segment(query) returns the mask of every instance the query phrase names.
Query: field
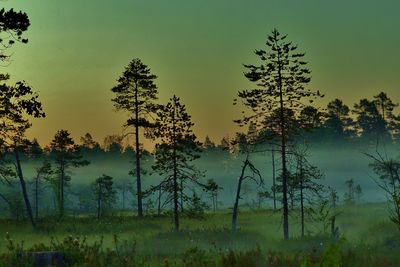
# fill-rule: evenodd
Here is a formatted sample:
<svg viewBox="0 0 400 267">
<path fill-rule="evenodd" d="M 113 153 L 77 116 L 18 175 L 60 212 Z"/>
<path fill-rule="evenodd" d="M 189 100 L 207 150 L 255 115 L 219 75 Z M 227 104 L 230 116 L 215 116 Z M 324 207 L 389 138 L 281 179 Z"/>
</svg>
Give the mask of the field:
<svg viewBox="0 0 400 267">
<path fill-rule="evenodd" d="M 322 223 L 313 221 L 307 223 L 306 238 L 300 239 L 299 218 L 292 211 L 291 222 L 291 241 L 282 241 L 281 213 L 270 210 L 249 210 L 239 213 L 239 230 L 236 234 L 230 231 L 230 216 L 229 210 L 206 214 L 202 219 L 181 218 L 182 233 L 173 233 L 170 216 L 137 218 L 123 214 L 98 220 L 91 217 L 66 218 L 61 222 L 47 218 L 40 221 L 40 229 L 33 232 L 28 223 L 2 220 L 0 224 L 2 236 L 10 235 L 8 239 L 1 239 L 0 246 L 3 262 L 15 260 L 12 254 L 27 250 L 50 249 L 59 248 L 68 254 L 83 258 L 76 266 L 95 266 L 103 264 L 107 266 L 311 266 L 400 266 L 400 239 L 399 230 L 387 219 L 386 204 L 364 204 L 351 207 L 340 207 L 337 222 L 341 237 L 336 241 L 329 237 L 329 230 L 324 234 Z M 119 259 L 107 264 L 107 258 Z M 97 254 L 96 259 L 90 259 L 90 254 Z M 23 241 L 23 248 L 16 246 Z M 14 247 L 9 251 L 11 242 Z"/>
</svg>

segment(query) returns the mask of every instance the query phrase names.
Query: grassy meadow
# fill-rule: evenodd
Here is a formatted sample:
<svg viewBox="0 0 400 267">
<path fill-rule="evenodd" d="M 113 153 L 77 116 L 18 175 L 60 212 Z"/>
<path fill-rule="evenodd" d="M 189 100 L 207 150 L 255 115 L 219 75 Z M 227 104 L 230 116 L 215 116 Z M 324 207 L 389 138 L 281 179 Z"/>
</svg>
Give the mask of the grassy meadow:
<svg viewBox="0 0 400 267">
<path fill-rule="evenodd" d="M 95 266 L 100 263 L 104 266 L 190 266 L 194 264 L 201 264 L 195 266 L 353 266 L 348 264 L 357 262 L 357 266 L 400 266 L 400 235 L 394 224 L 389 221 L 385 204 L 364 204 L 348 207 L 339 207 L 337 222 L 340 234 L 340 240 L 332 240 L 329 236 L 330 229 L 324 233 L 322 222 L 312 221 L 306 223 L 306 238 L 300 239 L 299 217 L 292 211 L 291 222 L 291 240 L 286 242 L 282 239 L 281 213 L 269 209 L 257 210 L 244 210 L 239 215 L 239 231 L 233 234 L 230 229 L 231 215 L 229 210 L 205 214 L 204 218 L 196 219 L 183 217 L 181 221 L 182 233 L 173 233 L 171 216 L 147 217 L 141 219 L 124 214 L 117 215 L 99 220 L 89 216 L 82 216 L 77 218 L 67 217 L 61 222 L 47 218 L 41 221 L 38 231 L 33 231 L 28 223 L 4 220 L 0 221 L 1 233 L 5 238 L 8 232 L 9 238 L 0 240 L 0 251 L 2 255 L 10 255 L 10 241 L 14 244 L 14 249 L 11 253 L 25 251 L 50 248 L 61 248 L 79 246 L 93 252 L 92 246 L 100 245 L 97 253 L 119 253 L 117 258 L 133 257 L 125 264 L 98 262 L 91 265 L 90 261 L 71 266 Z M 332 253 L 339 253 L 332 262 L 328 258 L 324 264 L 320 262 L 328 250 Z M 307 263 L 308 258 L 312 259 Z"/>
</svg>

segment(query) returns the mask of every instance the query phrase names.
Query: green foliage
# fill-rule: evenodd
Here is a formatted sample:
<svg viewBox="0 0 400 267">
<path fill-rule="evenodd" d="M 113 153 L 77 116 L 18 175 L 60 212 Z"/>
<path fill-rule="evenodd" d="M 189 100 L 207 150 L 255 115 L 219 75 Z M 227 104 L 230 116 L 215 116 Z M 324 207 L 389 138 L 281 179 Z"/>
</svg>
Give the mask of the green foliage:
<svg viewBox="0 0 400 267">
<path fill-rule="evenodd" d="M 276 226 L 281 220 L 281 215 L 272 211 L 252 212 L 242 211 L 241 224 L 245 226 L 234 234 L 230 229 L 229 213 L 221 212 L 206 214 L 204 220 L 199 221 L 185 217 L 182 218 L 182 231 L 178 233 L 171 232 L 170 217 L 156 217 L 136 218 L 129 216 L 108 217 L 98 221 L 90 217 L 65 218 L 62 222 L 49 218 L 41 219 L 38 232 L 32 232 L 26 223 L 14 223 L 6 221 L 0 221 L 1 228 L 12 233 L 12 250 L 8 240 L 0 242 L 0 262 L 5 266 L 18 266 L 18 255 L 33 251 L 55 250 L 64 252 L 76 266 L 167 266 L 202 266 L 272 266 L 276 267 L 287 266 L 322 266 L 338 266 L 328 264 L 340 262 L 340 266 L 364 267 L 369 266 L 395 266 L 400 259 L 400 235 L 394 235 L 396 229 L 388 220 L 382 221 L 382 217 L 385 213 L 384 205 L 365 205 L 337 207 L 345 215 L 338 217 L 338 224 L 347 238 L 338 241 L 327 235 L 309 235 L 304 238 L 296 238 L 285 241 L 281 239 Z M 293 228 L 299 227 L 293 222 Z M 359 222 L 369 222 L 364 224 Z"/>
<path fill-rule="evenodd" d="M 378 156 L 368 155 L 373 161 L 370 165 L 375 173 L 378 175 L 378 179 L 377 184 L 384 190 L 387 195 L 389 199 L 389 216 L 392 222 L 395 223 L 400 231 L 400 161 L 395 159 L 388 158 L 383 156 L 378 153 Z"/>
<path fill-rule="evenodd" d="M 185 188 L 190 184 L 196 186 L 203 186 L 198 180 L 204 174 L 193 165 L 192 161 L 198 159 L 201 145 L 193 131 L 194 124 L 191 120 L 191 116 L 187 113 L 185 105 L 183 105 L 178 97 L 174 95 L 166 105 L 161 107 L 157 113 L 157 119 L 156 123 L 157 127 L 154 132 L 154 136 L 160 141 L 156 144 L 155 153 L 155 163 L 152 167 L 162 178 L 161 182 L 149 190 L 149 194 L 160 190 L 167 193 L 166 202 L 173 204 L 175 229 L 179 231 L 178 198 L 180 194 L 181 208 L 183 208 L 183 200 L 191 198 L 185 194 Z"/>
<path fill-rule="evenodd" d="M 9 60 L 9 55 L 4 54 L 4 50 L 9 48 L 16 42 L 27 43 L 28 39 L 22 37 L 23 33 L 27 30 L 30 25 L 30 22 L 27 14 L 21 11 L 17 12 L 12 9 L 8 10 L 7 11 L 3 7 L 0 11 L 0 46 L 2 47 L 0 50 L 0 62 Z"/>
<path fill-rule="evenodd" d="M 227 267 L 230 266 L 234 267 L 233 266 L 237 267 L 242 266 L 261 266 L 265 264 L 263 255 L 260 248 L 258 247 L 255 249 L 247 251 L 240 252 L 230 250 L 229 252 L 225 253 L 221 253 L 221 266 Z"/>
<path fill-rule="evenodd" d="M 135 57 L 128 65 L 125 69 L 116 86 L 111 89 L 116 96 L 112 100 L 115 107 L 119 110 L 123 110 L 128 111 L 131 117 L 127 120 L 126 125 L 129 126 L 135 126 L 147 128 L 153 126 L 150 120 L 151 114 L 156 112 L 158 105 L 153 102 L 157 99 L 157 87 L 155 83 L 156 75 L 152 74 L 150 68 L 139 59 Z"/>
<path fill-rule="evenodd" d="M 101 177 L 97 178 L 93 184 L 92 185 L 95 196 L 96 204 L 97 202 L 97 217 L 98 219 L 105 213 L 110 210 L 116 199 L 116 192 L 114 189 L 113 183 L 113 179 L 111 176 L 105 175 L 103 174 Z"/>
<path fill-rule="evenodd" d="M 196 193 L 197 192 L 193 192 L 193 193 L 189 200 L 189 204 L 187 209 L 185 209 L 185 215 L 191 218 L 198 218 L 200 219 L 204 218 L 205 212 L 205 210 L 209 208 L 209 206 L 203 201 L 201 199 Z"/>
<path fill-rule="evenodd" d="M 55 162 L 55 166 L 54 175 L 47 178 L 47 180 L 50 184 L 55 194 L 59 210 L 60 219 L 64 215 L 65 197 L 65 189 L 69 184 L 70 179 L 71 181 L 70 170 L 72 168 L 76 168 L 86 166 L 90 164 L 90 161 L 84 160 L 81 153 L 80 146 L 76 145 L 75 142 L 67 130 L 58 130 L 50 144 L 50 150 L 51 156 Z"/>
</svg>

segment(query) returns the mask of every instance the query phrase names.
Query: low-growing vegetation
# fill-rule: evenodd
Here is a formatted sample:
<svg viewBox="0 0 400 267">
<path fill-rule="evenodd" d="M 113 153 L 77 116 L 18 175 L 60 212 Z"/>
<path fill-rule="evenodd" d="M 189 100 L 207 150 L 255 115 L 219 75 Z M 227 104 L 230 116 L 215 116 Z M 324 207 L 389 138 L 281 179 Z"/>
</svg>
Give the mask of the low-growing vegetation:
<svg viewBox="0 0 400 267">
<path fill-rule="evenodd" d="M 33 233 L 27 221 L 16 223 L 4 220 L 0 223 L 5 238 L 0 244 L 1 266 L 30 266 L 29 258 L 22 256 L 31 251 L 58 251 L 63 253 L 69 266 L 281 266 L 397 266 L 400 259 L 400 237 L 394 224 L 382 216 L 387 213 L 385 204 L 366 204 L 357 206 L 338 206 L 341 213 L 337 220 L 337 225 L 340 230 L 340 238 L 334 238 L 328 233 L 324 233 L 323 226 L 317 222 L 310 223 L 304 238 L 301 238 L 301 226 L 295 217 L 291 218 L 294 231 L 298 231 L 294 238 L 287 241 L 281 239 L 279 231 L 280 214 L 271 210 L 243 211 L 239 220 L 241 227 L 235 232 L 230 231 L 230 211 L 221 211 L 215 214 L 205 213 L 202 219 L 182 218 L 182 232 L 174 233 L 169 216 L 157 216 L 141 218 L 124 215 L 103 218 L 97 221 L 93 216 L 83 216 L 79 218 L 67 218 L 61 222 L 47 217 L 39 223 L 40 227 Z"/>
</svg>

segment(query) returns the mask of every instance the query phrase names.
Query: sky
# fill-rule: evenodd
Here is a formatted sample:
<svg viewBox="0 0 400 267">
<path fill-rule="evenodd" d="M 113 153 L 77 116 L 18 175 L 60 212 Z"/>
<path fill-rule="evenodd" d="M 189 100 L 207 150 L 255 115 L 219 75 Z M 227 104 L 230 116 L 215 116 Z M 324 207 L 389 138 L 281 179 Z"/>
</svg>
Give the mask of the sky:
<svg viewBox="0 0 400 267">
<path fill-rule="evenodd" d="M 33 126 L 28 133 L 28 137 L 37 137 L 42 145 L 48 144 L 58 129 L 68 129 L 76 139 L 88 132 L 100 143 L 106 135 L 120 134 L 127 114 L 115 110 L 111 101 L 113 97 L 112 88 L 128 63 L 134 58 L 140 58 L 158 77 L 160 103 L 165 103 L 175 93 L 188 108 L 195 125 L 194 129 L 201 141 L 207 135 L 217 142 L 224 136 L 232 136 L 237 129 L 232 120 L 240 118 L 241 107 L 231 105 L 239 90 L 254 88 L 243 76 L 243 64 L 255 64 L 260 63 L 252 51 L 265 47 L 266 38 L 273 28 L 287 34 L 289 39 L 298 44 L 300 51 L 304 51 L 312 73 L 310 88 L 319 90 L 327 96 L 318 104 L 323 105 L 337 97 L 351 106 L 361 98 L 370 98 L 383 90 L 396 102 L 400 102 L 400 15 L 400 0 L 339 0 L 335 1 L 321 0 L 189 0 L 116 0 L 112 1 L 94 0 L 6 0 L 0 2 L 0 7 L 12 8 L 26 12 L 30 18 L 31 26 L 25 35 L 29 40 L 28 45 L 16 44 L 12 50 L 12 61 L 9 65 L 0 67 L 0 72 L 8 72 L 14 80 L 24 80 L 39 92 L 47 117 L 33 121 Z"/>
</svg>

